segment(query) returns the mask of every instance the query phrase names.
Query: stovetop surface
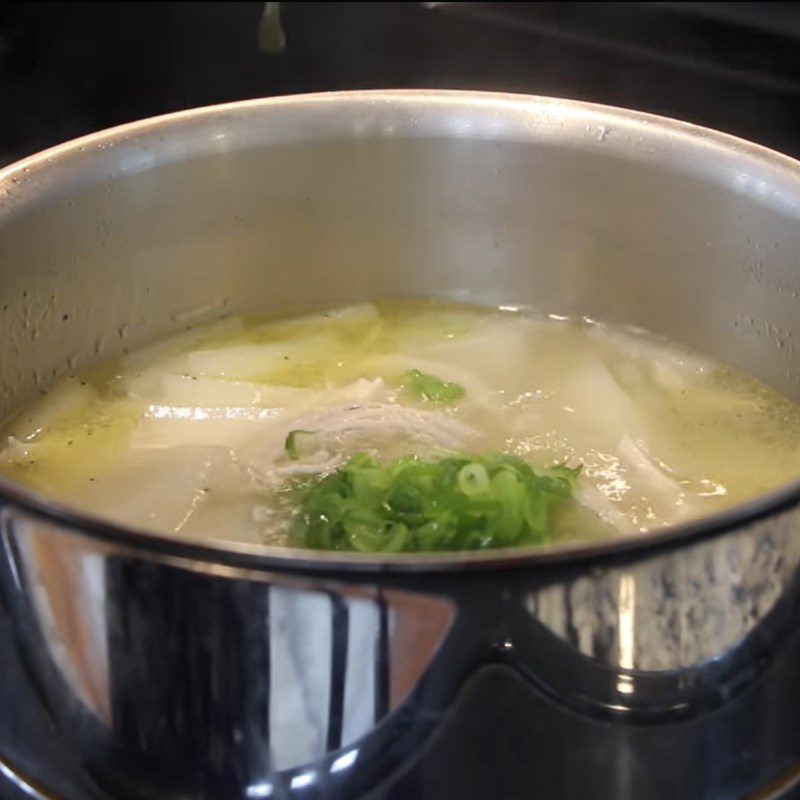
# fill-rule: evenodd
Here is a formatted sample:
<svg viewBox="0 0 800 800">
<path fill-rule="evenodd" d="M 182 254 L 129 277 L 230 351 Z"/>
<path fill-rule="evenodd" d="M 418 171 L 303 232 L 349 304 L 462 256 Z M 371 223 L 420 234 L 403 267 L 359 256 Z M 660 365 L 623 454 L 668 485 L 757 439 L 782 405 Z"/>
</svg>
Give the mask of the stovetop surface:
<svg viewBox="0 0 800 800">
<path fill-rule="evenodd" d="M 252 97 L 336 89 L 434 87 L 511 91 L 566 97 L 641 109 L 721 129 L 793 154 L 800 154 L 800 117 L 795 111 L 800 92 L 800 61 L 796 57 L 800 28 L 800 6 L 788 3 L 281 3 L 285 48 L 281 54 L 268 53 L 258 42 L 263 3 L 33 3 L 5 4 L 0 11 L 0 91 L 6 111 L 0 131 L 0 164 L 72 137 L 131 120 L 185 108 Z"/>
</svg>

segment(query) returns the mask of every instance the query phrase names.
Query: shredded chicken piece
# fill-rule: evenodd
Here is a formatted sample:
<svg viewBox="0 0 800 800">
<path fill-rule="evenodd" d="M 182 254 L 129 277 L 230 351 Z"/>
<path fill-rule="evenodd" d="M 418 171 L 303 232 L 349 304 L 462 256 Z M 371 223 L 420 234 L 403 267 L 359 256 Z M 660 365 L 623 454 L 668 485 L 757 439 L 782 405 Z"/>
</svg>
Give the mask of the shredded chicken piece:
<svg viewBox="0 0 800 800">
<path fill-rule="evenodd" d="M 258 451 L 250 460 L 250 472 L 258 486 L 274 486 L 290 475 L 329 473 L 357 452 L 365 452 L 379 458 L 394 457 L 405 454 L 420 454 L 428 450 L 461 448 L 477 434 L 473 428 L 441 412 L 412 408 L 392 403 L 364 402 L 339 406 L 294 419 L 289 425 L 274 426 L 267 437 L 259 442 Z M 289 459 L 285 451 L 286 436 L 293 430 L 308 431 L 296 460 Z"/>
</svg>

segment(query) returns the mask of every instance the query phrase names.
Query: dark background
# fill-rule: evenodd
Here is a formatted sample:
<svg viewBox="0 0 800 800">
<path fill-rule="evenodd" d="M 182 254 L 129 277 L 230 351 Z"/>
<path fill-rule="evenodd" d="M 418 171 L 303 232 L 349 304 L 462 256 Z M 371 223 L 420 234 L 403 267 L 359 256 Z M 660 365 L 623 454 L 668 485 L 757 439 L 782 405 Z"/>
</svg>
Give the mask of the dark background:
<svg viewBox="0 0 800 800">
<path fill-rule="evenodd" d="M 437 87 L 506 90 L 569 97 L 641 109 L 702 123 L 800 156 L 800 3 L 442 3 L 284 3 L 279 6 L 287 44 L 282 54 L 269 54 L 258 46 L 263 3 L 164 3 L 10 3 L 0 9 L 0 164 L 64 140 L 119 123 L 192 106 L 267 95 L 349 88 L 392 87 Z"/>
</svg>

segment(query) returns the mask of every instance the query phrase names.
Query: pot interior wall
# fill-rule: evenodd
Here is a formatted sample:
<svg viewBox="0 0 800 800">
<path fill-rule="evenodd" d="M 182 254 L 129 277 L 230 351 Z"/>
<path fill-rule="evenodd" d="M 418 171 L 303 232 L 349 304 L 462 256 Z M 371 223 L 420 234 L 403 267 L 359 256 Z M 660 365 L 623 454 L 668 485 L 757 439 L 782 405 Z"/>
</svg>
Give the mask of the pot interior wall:
<svg viewBox="0 0 800 800">
<path fill-rule="evenodd" d="M 473 139 L 468 116 L 442 110 L 437 131 L 415 131 L 407 114 L 404 125 L 376 124 L 376 113 L 363 133 L 351 119 L 347 133 L 319 131 L 310 111 L 292 142 L 290 132 L 276 138 L 267 107 L 243 119 L 231 114 L 146 131 L 126 141 L 78 149 L 0 179 L 6 201 L 0 212 L 0 410 L 7 414 L 57 374 L 199 320 L 229 313 L 292 310 L 382 297 L 427 295 L 495 304 L 528 305 L 544 313 L 577 314 L 644 326 L 722 359 L 800 400 L 800 373 L 792 344 L 800 332 L 798 256 L 800 183 L 788 161 L 783 164 L 784 186 L 771 184 L 774 163 L 758 172 L 758 158 L 715 153 L 689 139 L 669 144 L 623 126 L 562 136 L 551 124 L 525 131 L 482 123 Z"/>
</svg>

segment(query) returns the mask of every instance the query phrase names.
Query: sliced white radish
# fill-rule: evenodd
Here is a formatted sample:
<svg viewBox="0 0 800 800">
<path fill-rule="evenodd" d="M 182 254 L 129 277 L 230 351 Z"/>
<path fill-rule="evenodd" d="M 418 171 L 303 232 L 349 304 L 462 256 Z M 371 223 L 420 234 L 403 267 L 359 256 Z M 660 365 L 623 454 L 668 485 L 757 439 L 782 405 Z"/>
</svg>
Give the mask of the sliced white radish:
<svg viewBox="0 0 800 800">
<path fill-rule="evenodd" d="M 265 376 L 279 368 L 299 363 L 312 363 L 320 359 L 332 349 L 333 343 L 328 336 L 316 335 L 300 339 L 277 343 L 257 344 L 245 344 L 195 351 L 188 355 L 188 373 L 198 377 L 214 377 L 238 380 L 245 380 Z"/>
<path fill-rule="evenodd" d="M 97 392 L 90 386 L 72 377 L 61 380 L 39 401 L 27 409 L 14 420 L 10 426 L 12 436 L 19 441 L 26 441 L 32 439 L 45 428 L 51 427 L 61 419 L 79 410 L 97 397 Z"/>
<path fill-rule="evenodd" d="M 140 449 L 158 449 L 187 446 L 214 445 L 231 448 L 238 446 L 250 438 L 262 434 L 264 427 L 286 412 L 284 408 L 268 408 L 249 406 L 240 407 L 232 406 L 214 407 L 149 405 L 131 436 L 131 446 Z"/>
<path fill-rule="evenodd" d="M 325 321 L 351 323 L 362 323 L 379 319 L 379 311 L 373 303 L 360 303 L 344 307 L 317 312 L 301 316 L 280 324 L 288 327 L 324 323 Z"/>
<path fill-rule="evenodd" d="M 83 489 L 75 491 L 75 498 L 82 507 L 103 508 L 103 514 L 118 522 L 143 526 L 154 530 L 177 532 L 183 529 L 201 506 L 207 502 L 210 492 L 215 491 L 220 479 L 226 472 L 240 474 L 240 469 L 226 448 L 190 447 L 177 447 L 168 454 L 141 451 L 131 454 L 114 468 L 101 470 Z M 239 481 L 242 486 L 247 486 L 246 476 L 240 476 Z"/>
<path fill-rule="evenodd" d="M 229 317 L 191 328 L 137 349 L 123 358 L 122 363 L 123 370 L 137 371 L 141 368 L 148 368 L 155 363 L 163 366 L 164 362 L 191 349 L 196 349 L 204 344 L 239 333 L 243 327 L 243 323 L 240 317 Z"/>
<path fill-rule="evenodd" d="M 633 401 L 602 362 L 596 361 L 589 361 L 568 374 L 555 395 L 562 406 L 573 418 L 572 423 L 564 426 L 566 431 L 572 428 L 590 430 L 609 442 L 617 442 L 626 431 L 638 431 L 640 424 L 639 416 Z"/>
<path fill-rule="evenodd" d="M 222 380 L 213 378 L 202 378 L 186 375 L 167 374 L 161 377 L 158 401 L 162 405 L 233 406 L 293 407 L 307 403 L 315 394 L 307 389 L 283 386 L 275 386 L 251 382 Z"/>
</svg>

